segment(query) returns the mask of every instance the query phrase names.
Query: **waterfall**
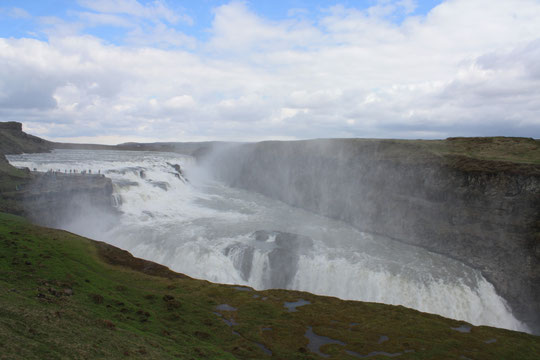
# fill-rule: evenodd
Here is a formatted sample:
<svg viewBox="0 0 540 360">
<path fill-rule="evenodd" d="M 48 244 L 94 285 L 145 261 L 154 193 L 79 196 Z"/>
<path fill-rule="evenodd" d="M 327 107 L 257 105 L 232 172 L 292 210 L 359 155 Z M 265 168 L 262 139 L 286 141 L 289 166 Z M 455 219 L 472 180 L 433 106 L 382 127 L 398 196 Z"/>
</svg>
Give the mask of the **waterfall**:
<svg viewBox="0 0 540 360">
<path fill-rule="evenodd" d="M 113 180 L 115 205 L 122 213 L 120 221 L 111 228 L 85 228 L 85 220 L 62 224 L 64 229 L 110 243 L 127 250 L 137 256 L 163 264 L 174 270 L 193 277 L 221 283 L 249 285 L 256 289 L 281 288 L 301 290 L 346 299 L 396 304 L 469 322 L 476 325 L 489 325 L 527 332 L 526 326 L 514 318 L 507 304 L 479 272 L 455 260 L 386 238 L 362 232 L 345 223 L 325 218 L 260 195 L 233 188 L 205 179 L 193 158 L 177 154 L 151 152 L 56 150 L 49 154 L 27 154 L 8 157 L 14 166 L 35 168 L 39 171 L 54 169 L 88 170 L 104 174 Z"/>
</svg>

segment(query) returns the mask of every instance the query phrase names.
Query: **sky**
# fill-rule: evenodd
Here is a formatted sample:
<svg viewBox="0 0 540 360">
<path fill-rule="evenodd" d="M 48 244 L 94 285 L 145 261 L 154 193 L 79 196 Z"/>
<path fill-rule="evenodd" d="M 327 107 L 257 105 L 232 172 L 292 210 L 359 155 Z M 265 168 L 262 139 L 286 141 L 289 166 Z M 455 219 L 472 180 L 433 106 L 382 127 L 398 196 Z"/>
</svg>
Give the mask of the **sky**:
<svg viewBox="0 0 540 360">
<path fill-rule="evenodd" d="M 354 137 L 371 138 L 439 139 L 454 136 L 518 136 L 540 138 L 540 0 L 292 0 L 288 1 L 186 0 L 0 0 L 0 121 L 20 121 L 26 132 L 54 141 L 104 143 L 172 141 L 248 141 Z"/>
</svg>

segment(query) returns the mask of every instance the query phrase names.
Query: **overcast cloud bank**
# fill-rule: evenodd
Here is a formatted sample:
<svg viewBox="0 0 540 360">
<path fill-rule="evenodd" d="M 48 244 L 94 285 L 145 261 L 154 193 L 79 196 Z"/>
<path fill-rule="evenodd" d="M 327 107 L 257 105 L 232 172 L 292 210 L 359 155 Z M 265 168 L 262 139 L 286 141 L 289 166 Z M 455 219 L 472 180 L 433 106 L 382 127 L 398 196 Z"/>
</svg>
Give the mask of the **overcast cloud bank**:
<svg viewBox="0 0 540 360">
<path fill-rule="evenodd" d="M 425 16 L 409 16 L 416 1 L 380 1 L 371 8 L 355 9 L 338 5 L 317 11 L 317 16 L 306 17 L 302 9 L 293 9 L 288 18 L 278 21 L 267 19 L 251 10 L 248 3 L 232 2 L 214 9 L 214 16 L 208 39 L 199 39 L 181 32 L 175 24 L 191 24 L 198 20 L 173 10 L 160 0 L 143 5 L 135 0 L 79 2 L 89 10 L 75 14 L 76 21 L 40 18 L 46 38 L 0 38 L 0 120 L 24 122 L 26 131 L 54 140 L 85 142 L 117 143 L 127 141 L 170 141 L 291 139 L 327 137 L 444 138 L 450 136 L 487 136 L 498 135 L 540 137 L 540 0 L 448 0 L 434 8 Z M 105 26 L 127 29 L 121 45 L 88 34 L 88 29 Z M 31 9 L 4 9 L 2 16 L 32 18 Z M 393 14 L 402 14 L 403 21 L 392 21 Z"/>
</svg>

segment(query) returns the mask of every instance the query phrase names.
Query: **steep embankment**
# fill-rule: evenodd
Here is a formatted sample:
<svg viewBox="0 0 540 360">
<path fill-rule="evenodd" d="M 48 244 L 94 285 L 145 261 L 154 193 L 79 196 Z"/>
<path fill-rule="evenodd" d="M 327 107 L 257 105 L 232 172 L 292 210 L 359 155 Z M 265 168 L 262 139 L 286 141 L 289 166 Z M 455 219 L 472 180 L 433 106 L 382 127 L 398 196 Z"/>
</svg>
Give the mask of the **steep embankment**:
<svg viewBox="0 0 540 360">
<path fill-rule="evenodd" d="M 344 139 L 289 142 L 266 142 L 243 145 L 220 151 L 216 157 L 210 160 L 219 177 L 231 185 L 258 192 L 308 210 L 349 223 L 365 231 L 381 234 L 455 258 L 480 270 L 510 304 L 519 319 L 540 330 L 540 197 L 540 142 L 530 139 L 502 138 L 456 138 L 443 141 L 407 141 Z"/>
<path fill-rule="evenodd" d="M 132 257 L 129 253 L 106 244 L 86 239 L 67 232 L 34 226 L 18 217 L 0 213 L 0 338 L 2 359 L 108 358 L 185 359 L 316 359 L 325 354 L 331 359 L 352 359 L 370 356 L 397 356 L 401 359 L 441 359 L 446 358 L 503 359 L 537 359 L 540 354 L 540 338 L 531 335 L 483 326 L 476 327 L 457 321 L 396 306 L 348 301 L 293 291 L 275 290 L 257 292 L 248 288 L 214 284 L 175 273 L 160 265 Z"/>
<path fill-rule="evenodd" d="M 53 149 L 56 144 L 22 132 L 22 124 L 15 122 L 0 122 L 0 211 L 22 215 L 42 225 L 57 226 L 60 220 L 64 222 L 76 218 L 81 218 L 81 214 L 90 213 L 98 207 L 110 220 L 115 214 L 115 210 L 111 204 L 111 197 L 113 189 L 111 180 L 99 175 L 71 175 L 53 172 L 44 174 L 32 172 L 28 169 L 16 169 L 7 162 L 4 154 L 12 154 L 42 152 L 47 152 Z"/>
</svg>

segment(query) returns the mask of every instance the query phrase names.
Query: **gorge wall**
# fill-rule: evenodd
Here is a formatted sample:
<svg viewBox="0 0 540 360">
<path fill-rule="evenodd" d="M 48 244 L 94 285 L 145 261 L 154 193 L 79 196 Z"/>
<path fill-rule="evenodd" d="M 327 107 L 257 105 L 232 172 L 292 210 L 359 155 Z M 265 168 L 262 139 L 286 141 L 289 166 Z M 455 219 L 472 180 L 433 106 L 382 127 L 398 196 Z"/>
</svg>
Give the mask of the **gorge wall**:
<svg viewBox="0 0 540 360">
<path fill-rule="evenodd" d="M 266 142 L 221 148 L 208 159 L 218 178 L 233 186 L 257 192 L 307 210 L 349 223 L 364 231 L 381 234 L 409 244 L 417 245 L 459 260 L 481 271 L 511 306 L 516 317 L 527 324 L 538 334 L 540 327 L 540 165 L 522 164 L 505 161 L 483 160 L 455 154 L 446 147 L 444 155 L 427 149 L 424 143 L 383 140 L 336 139 L 289 142 Z M 530 146 L 537 147 L 539 142 L 531 140 Z"/>
<path fill-rule="evenodd" d="M 61 227 L 63 223 L 80 219 L 89 223 L 98 222 L 101 227 L 105 221 L 114 221 L 116 211 L 112 204 L 112 184 L 111 180 L 99 175 L 65 174 L 57 172 L 41 173 L 32 172 L 28 169 L 16 169 L 7 162 L 4 154 L 16 154 L 25 153 L 48 152 L 54 148 L 56 144 L 28 134 L 22 131 L 22 124 L 17 122 L 0 122 L 0 211 L 25 216 L 37 224 L 54 227 Z M 95 214 L 106 214 L 98 219 Z"/>
<path fill-rule="evenodd" d="M 102 175 L 75 174 L 51 173 L 34 174 L 34 179 L 18 194 L 26 215 L 34 223 L 50 227 L 61 228 L 73 221 L 82 221 L 87 222 L 89 226 L 106 226 L 105 222 L 113 222 L 117 213 L 112 203 L 113 186 L 111 180 Z"/>
<path fill-rule="evenodd" d="M 103 176 L 95 175 L 68 175 L 60 173 L 42 173 L 28 172 L 29 176 L 24 181 L 17 184 L 15 189 L 0 192 L 1 210 L 2 211 L 24 216 L 33 222 L 40 225 L 58 228 L 62 228 L 67 224 L 73 221 L 82 221 L 87 222 L 89 226 L 106 226 L 108 222 L 113 222 L 117 213 L 112 203 L 112 195 L 113 189 L 111 180 Z"/>
</svg>

